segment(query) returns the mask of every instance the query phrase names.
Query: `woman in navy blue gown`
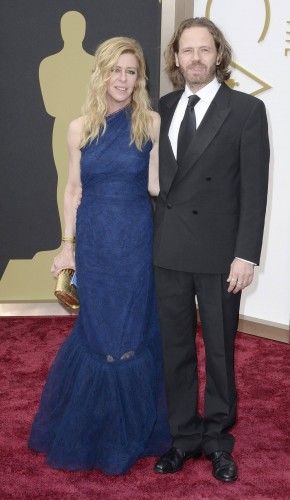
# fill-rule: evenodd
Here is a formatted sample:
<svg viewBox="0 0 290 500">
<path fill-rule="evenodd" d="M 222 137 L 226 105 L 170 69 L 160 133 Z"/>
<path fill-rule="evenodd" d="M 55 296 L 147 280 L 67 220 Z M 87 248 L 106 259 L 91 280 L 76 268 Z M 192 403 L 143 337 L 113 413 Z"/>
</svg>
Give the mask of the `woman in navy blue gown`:
<svg viewBox="0 0 290 500">
<path fill-rule="evenodd" d="M 148 191 L 153 195 L 158 195 L 158 153 L 159 115 L 151 110 L 146 89 L 145 65 L 142 50 L 136 40 L 117 36 L 105 42 L 98 47 L 83 116 L 71 123 L 68 130 L 69 172 L 64 201 L 65 224 L 62 250 L 54 260 L 52 271 L 56 276 L 63 268 L 76 268 L 80 312 L 72 331 L 62 346 L 51 368 L 33 425 L 29 441 L 30 448 L 46 454 L 48 464 L 53 467 L 71 470 L 98 468 L 109 474 L 123 474 L 141 456 L 160 454 L 168 448 L 170 438 L 168 429 L 162 373 L 161 351 L 152 264 L 152 211 Z"/>
</svg>

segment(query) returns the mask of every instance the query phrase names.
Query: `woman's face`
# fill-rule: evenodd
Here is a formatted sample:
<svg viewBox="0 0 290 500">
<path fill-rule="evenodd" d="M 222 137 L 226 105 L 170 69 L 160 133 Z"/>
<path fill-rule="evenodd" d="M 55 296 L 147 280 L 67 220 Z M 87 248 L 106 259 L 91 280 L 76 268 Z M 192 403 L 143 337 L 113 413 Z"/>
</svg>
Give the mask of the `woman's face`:
<svg viewBox="0 0 290 500">
<path fill-rule="evenodd" d="M 130 103 L 137 79 L 138 62 L 136 56 L 131 53 L 125 53 L 120 56 L 115 65 L 112 69 L 110 78 L 107 85 L 107 94 L 108 112 L 114 112 L 124 107 Z"/>
</svg>

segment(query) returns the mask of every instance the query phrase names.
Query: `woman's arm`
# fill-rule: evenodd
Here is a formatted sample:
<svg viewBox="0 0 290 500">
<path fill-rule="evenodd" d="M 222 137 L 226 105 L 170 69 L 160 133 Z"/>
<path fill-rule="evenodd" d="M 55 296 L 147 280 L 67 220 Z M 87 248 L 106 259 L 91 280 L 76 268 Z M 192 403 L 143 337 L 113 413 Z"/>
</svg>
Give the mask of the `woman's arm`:
<svg viewBox="0 0 290 500">
<path fill-rule="evenodd" d="M 158 113 L 152 111 L 152 127 L 151 138 L 153 145 L 150 153 L 149 168 L 148 190 L 151 196 L 155 197 L 159 195 L 160 188 L 159 185 L 159 143 L 160 121 L 160 117 Z"/>
<path fill-rule="evenodd" d="M 67 141 L 68 147 L 69 161 L 68 178 L 64 194 L 64 227 L 63 238 L 65 239 L 72 240 L 75 236 L 76 214 L 77 209 L 80 203 L 82 190 L 80 176 L 80 161 L 81 153 L 79 147 L 81 136 L 83 118 L 81 117 L 71 122 L 68 128 Z M 75 269 L 74 245 L 72 241 L 64 241 L 61 252 L 55 257 L 50 271 L 56 276 L 57 276 L 62 269 L 69 268 Z"/>
</svg>

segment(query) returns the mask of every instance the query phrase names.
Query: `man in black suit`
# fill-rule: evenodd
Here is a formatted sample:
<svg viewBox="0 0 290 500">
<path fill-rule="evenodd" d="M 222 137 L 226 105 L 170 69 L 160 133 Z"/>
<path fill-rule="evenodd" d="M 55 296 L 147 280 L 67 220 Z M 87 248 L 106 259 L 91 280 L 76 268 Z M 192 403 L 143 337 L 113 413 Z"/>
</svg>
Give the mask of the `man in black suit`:
<svg viewBox="0 0 290 500">
<path fill-rule="evenodd" d="M 166 54 L 167 70 L 175 86 L 181 88 L 161 98 L 160 103 L 161 124 L 160 139 L 160 192 L 156 208 L 155 259 L 157 288 L 164 353 L 165 374 L 170 427 L 174 446 L 159 459 L 155 466 L 155 472 L 172 473 L 181 469 L 186 459 L 199 456 L 202 451 L 212 460 L 213 476 L 225 482 L 237 479 L 237 468 L 232 456 L 234 439 L 229 430 L 236 420 L 236 392 L 234 370 L 234 341 L 237 328 L 241 291 L 252 282 L 255 265 L 259 264 L 267 196 L 269 148 L 266 113 L 263 102 L 252 96 L 230 89 L 224 82 L 230 75 L 231 49 L 220 30 L 206 18 L 194 18 L 183 21 L 171 40 Z M 205 410 L 203 419 L 197 412 L 198 380 L 195 342 L 196 318 L 195 298 L 197 298 L 206 352 L 206 373 Z"/>
</svg>

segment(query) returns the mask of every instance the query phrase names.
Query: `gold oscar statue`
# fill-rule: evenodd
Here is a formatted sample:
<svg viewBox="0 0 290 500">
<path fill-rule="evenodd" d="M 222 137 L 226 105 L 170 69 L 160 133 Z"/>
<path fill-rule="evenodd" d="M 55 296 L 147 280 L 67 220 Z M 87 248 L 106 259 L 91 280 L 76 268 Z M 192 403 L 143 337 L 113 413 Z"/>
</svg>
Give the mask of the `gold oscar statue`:
<svg viewBox="0 0 290 500">
<path fill-rule="evenodd" d="M 82 14 L 76 11 L 68 11 L 61 17 L 61 33 L 64 45 L 61 51 L 44 59 L 40 64 L 39 73 L 40 86 L 46 111 L 50 115 L 55 118 L 53 131 L 52 142 L 53 155 L 58 175 L 57 200 L 62 227 L 63 225 L 63 196 L 67 175 L 67 169 L 68 159 L 66 143 L 66 135 L 69 122 L 81 114 L 81 107 L 85 99 L 89 79 L 93 65 L 93 57 L 84 50 L 82 44 L 85 35 L 86 21 Z M 50 269 L 54 255 L 59 251 L 38 252 L 31 260 L 11 260 L 8 265 L 1 281 L 0 290 L 0 300 L 9 302 L 18 301 L 35 301 L 40 300 L 45 301 L 52 300 L 54 285 Z"/>
</svg>

